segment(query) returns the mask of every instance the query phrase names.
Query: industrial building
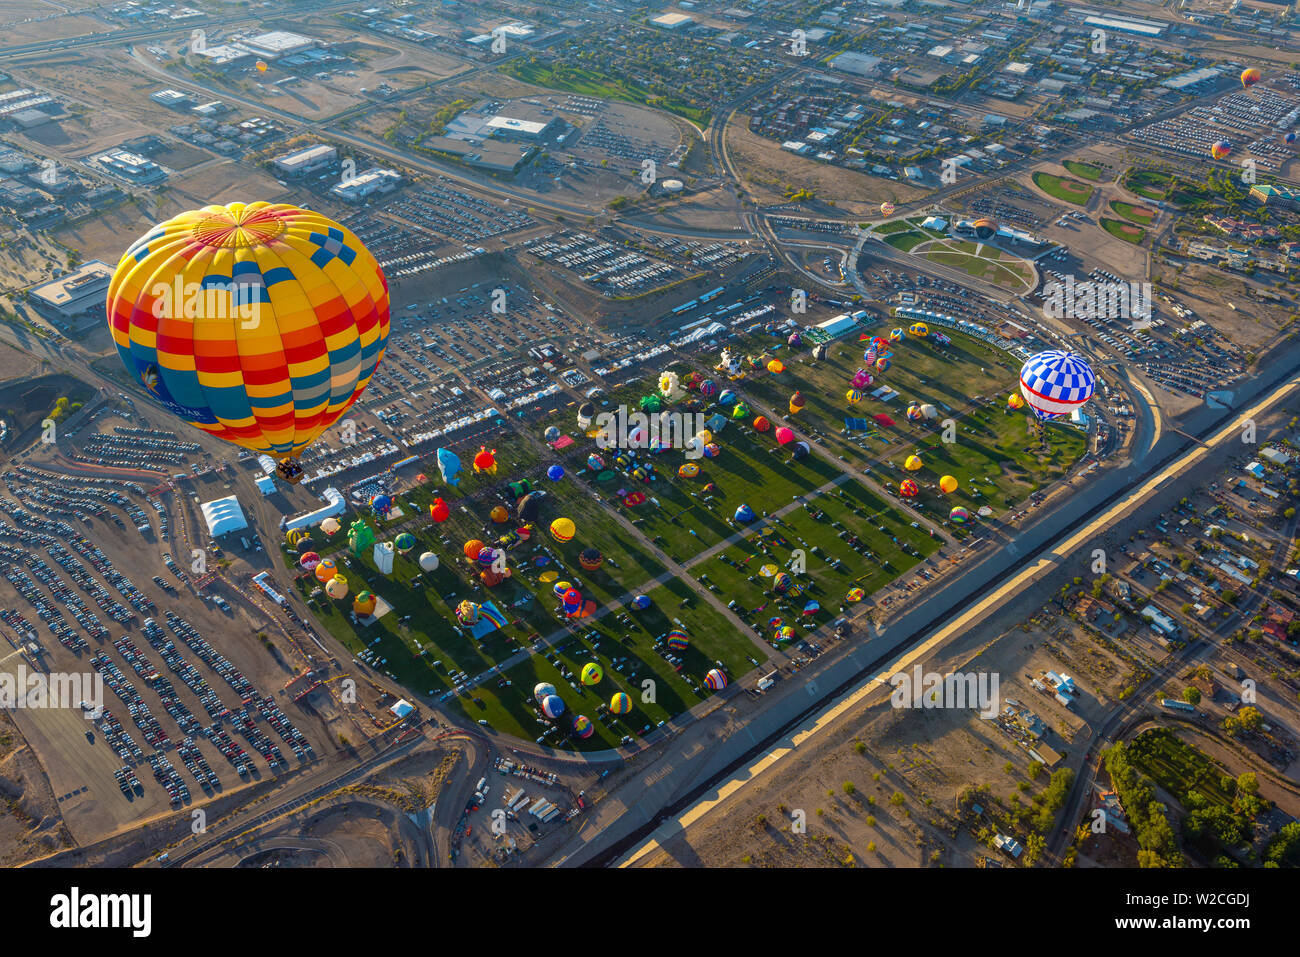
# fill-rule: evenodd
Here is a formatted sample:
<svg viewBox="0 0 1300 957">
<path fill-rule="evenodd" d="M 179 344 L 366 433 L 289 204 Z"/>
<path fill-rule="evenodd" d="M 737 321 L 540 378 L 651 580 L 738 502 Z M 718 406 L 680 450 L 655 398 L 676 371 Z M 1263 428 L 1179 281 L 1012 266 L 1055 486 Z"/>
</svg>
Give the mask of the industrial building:
<svg viewBox="0 0 1300 957">
<path fill-rule="evenodd" d="M 44 315 L 62 325 L 75 327 L 79 319 L 92 316 L 97 320 L 103 319 L 107 293 L 114 267 L 104 261 L 92 260 L 84 263 L 68 274 L 32 287 L 27 292 L 27 298 Z"/>
<path fill-rule="evenodd" d="M 162 89 L 151 94 L 150 98 L 156 102 L 167 107 L 180 110 L 187 109 L 193 105 L 194 101 L 190 94 L 172 89 Z"/>
<path fill-rule="evenodd" d="M 330 191 L 333 195 L 347 202 L 360 202 L 373 195 L 390 192 L 401 183 L 401 175 L 394 170 L 374 168 L 357 175 L 346 181 L 334 186 Z"/>
<path fill-rule="evenodd" d="M 157 164 L 140 155 L 121 149 L 114 149 L 94 157 L 95 161 L 108 172 L 135 184 L 148 184 L 160 182 L 167 178 L 167 171 Z"/>
<path fill-rule="evenodd" d="M 883 61 L 880 57 L 849 51 L 838 54 L 828 65 L 837 70 L 860 76 L 867 76 L 875 74 L 879 69 Z"/>
<path fill-rule="evenodd" d="M 663 29 L 672 30 L 677 30 L 685 28 L 694 23 L 694 18 L 685 14 L 677 13 L 666 13 L 650 20 L 650 24 Z"/>
<path fill-rule="evenodd" d="M 310 37 L 286 31 L 277 30 L 239 39 L 238 45 L 265 59 L 302 53 L 318 46 L 318 41 Z"/>
<path fill-rule="evenodd" d="M 337 161 L 337 151 L 335 147 L 325 144 L 316 144 L 276 157 L 272 163 L 280 173 L 290 176 L 298 176 L 331 166 Z"/>
</svg>

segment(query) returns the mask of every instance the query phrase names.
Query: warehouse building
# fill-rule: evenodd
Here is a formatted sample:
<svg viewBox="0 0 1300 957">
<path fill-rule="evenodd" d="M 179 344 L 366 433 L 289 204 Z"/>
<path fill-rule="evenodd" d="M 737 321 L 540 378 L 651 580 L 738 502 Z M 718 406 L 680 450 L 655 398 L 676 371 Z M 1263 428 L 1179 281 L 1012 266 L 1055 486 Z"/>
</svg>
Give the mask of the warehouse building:
<svg viewBox="0 0 1300 957">
<path fill-rule="evenodd" d="M 85 322 L 104 322 L 107 293 L 113 271 L 112 265 L 98 260 L 90 260 L 68 274 L 32 287 L 27 292 L 27 298 L 43 316 L 50 319 L 62 329 L 75 329 Z"/>
<path fill-rule="evenodd" d="M 375 168 L 359 174 L 346 181 L 334 186 L 330 191 L 333 195 L 345 201 L 354 203 L 361 202 L 373 195 L 391 192 L 401 183 L 401 175 L 394 170 Z"/>
<path fill-rule="evenodd" d="M 292 176 L 304 175 L 311 172 L 332 166 L 337 160 L 337 151 L 335 147 L 325 144 L 318 144 L 288 153 L 275 158 L 272 163 L 278 171 L 285 175 Z"/>
</svg>

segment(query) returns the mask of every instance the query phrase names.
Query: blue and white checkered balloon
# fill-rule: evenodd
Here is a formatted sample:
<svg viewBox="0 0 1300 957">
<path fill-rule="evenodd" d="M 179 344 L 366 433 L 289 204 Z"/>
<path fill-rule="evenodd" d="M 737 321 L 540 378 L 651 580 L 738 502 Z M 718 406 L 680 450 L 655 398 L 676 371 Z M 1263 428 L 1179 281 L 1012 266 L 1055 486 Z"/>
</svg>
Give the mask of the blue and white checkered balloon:
<svg viewBox="0 0 1300 957">
<path fill-rule="evenodd" d="M 1042 420 L 1068 415 L 1088 401 L 1095 392 L 1095 376 L 1086 361 L 1078 355 L 1050 349 L 1032 356 L 1023 365 L 1020 375 L 1020 389 L 1035 415 Z"/>
</svg>

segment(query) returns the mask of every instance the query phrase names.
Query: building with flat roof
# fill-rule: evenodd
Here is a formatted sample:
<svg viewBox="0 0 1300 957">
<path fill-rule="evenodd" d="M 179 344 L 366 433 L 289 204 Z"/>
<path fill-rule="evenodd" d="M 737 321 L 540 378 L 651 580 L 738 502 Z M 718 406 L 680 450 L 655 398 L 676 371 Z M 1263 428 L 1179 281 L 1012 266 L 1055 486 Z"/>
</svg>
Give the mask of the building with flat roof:
<svg viewBox="0 0 1300 957">
<path fill-rule="evenodd" d="M 538 139 L 545 133 L 554 120 L 549 123 L 540 121 L 519 119 L 512 117 L 500 115 L 496 115 L 489 118 L 484 125 L 493 133 L 514 138 L 531 139 Z"/>
<path fill-rule="evenodd" d="M 390 192 L 400 184 L 402 176 L 394 170 L 375 168 L 361 173 L 346 181 L 334 186 L 331 190 L 331 194 L 348 202 L 360 202 L 373 195 Z"/>
<path fill-rule="evenodd" d="M 492 172 L 513 173 L 536 152 L 537 147 L 528 143 L 513 143 L 491 139 L 475 142 L 465 138 L 443 137 L 428 137 L 423 143 L 425 147 L 445 153 L 473 167 Z"/>
<path fill-rule="evenodd" d="M 663 29 L 674 30 L 682 29 L 694 23 L 694 18 L 685 14 L 680 13 L 670 12 L 661 15 L 650 20 L 650 24 Z"/>
<path fill-rule="evenodd" d="M 44 314 L 69 321 L 97 310 L 101 317 L 104 312 L 107 292 L 114 269 L 110 264 L 96 259 L 84 263 L 68 274 L 32 287 L 27 292 L 28 299 Z"/>
<path fill-rule="evenodd" d="M 290 32 L 277 30 L 243 38 L 239 41 L 238 45 L 258 55 L 264 59 L 300 53 L 318 46 L 319 42 L 313 38 Z"/>
<path fill-rule="evenodd" d="M 236 65 L 255 58 L 256 54 L 241 44 L 215 44 L 207 46 L 200 50 L 191 51 L 192 55 L 203 60 L 209 65 L 215 67 L 224 67 Z"/>
<path fill-rule="evenodd" d="M 837 55 L 830 61 L 829 66 L 835 69 L 855 75 L 864 76 L 872 75 L 878 71 L 883 60 L 879 57 L 852 51 L 847 51 Z"/>
<path fill-rule="evenodd" d="M 281 155 L 273 160 L 274 167 L 283 174 L 293 176 L 302 175 L 334 164 L 337 159 L 337 149 L 329 144 L 317 144 Z"/>
<path fill-rule="evenodd" d="M 195 102 L 190 94 L 172 89 L 162 89 L 151 94 L 150 98 L 156 102 L 173 109 L 186 109 Z"/>
<path fill-rule="evenodd" d="M 167 172 L 161 166 L 142 156 L 120 149 L 114 149 L 95 157 L 95 161 L 106 170 L 121 178 L 134 183 L 147 184 L 159 182 L 167 178 Z"/>
</svg>

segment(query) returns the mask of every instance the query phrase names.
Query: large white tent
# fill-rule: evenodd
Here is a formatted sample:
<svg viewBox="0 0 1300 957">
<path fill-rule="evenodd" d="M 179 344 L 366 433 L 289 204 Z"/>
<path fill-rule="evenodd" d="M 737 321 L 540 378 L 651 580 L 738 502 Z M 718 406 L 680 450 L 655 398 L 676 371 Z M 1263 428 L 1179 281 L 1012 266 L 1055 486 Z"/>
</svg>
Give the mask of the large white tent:
<svg viewBox="0 0 1300 957">
<path fill-rule="evenodd" d="M 200 504 L 210 537 L 219 537 L 228 533 L 246 529 L 248 524 L 236 497 L 232 495 Z"/>
</svg>

